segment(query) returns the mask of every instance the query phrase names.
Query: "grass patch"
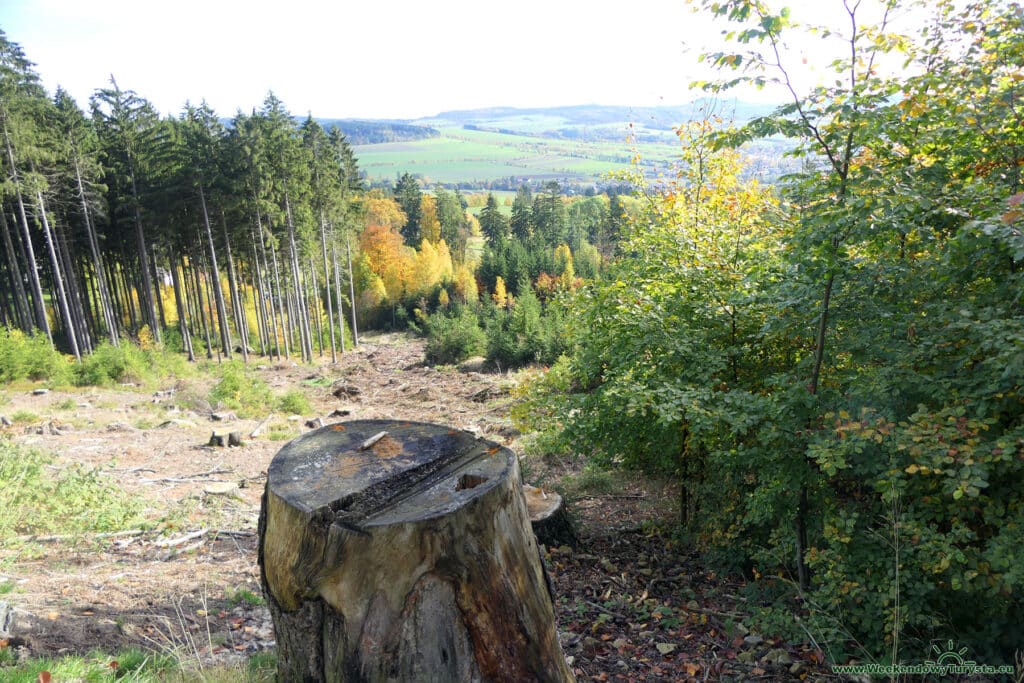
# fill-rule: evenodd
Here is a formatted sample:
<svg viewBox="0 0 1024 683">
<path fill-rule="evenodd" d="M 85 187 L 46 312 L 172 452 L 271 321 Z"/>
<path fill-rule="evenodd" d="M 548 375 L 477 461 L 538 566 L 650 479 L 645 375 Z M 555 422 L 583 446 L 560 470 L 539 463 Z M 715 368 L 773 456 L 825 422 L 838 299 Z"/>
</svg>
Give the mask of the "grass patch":
<svg viewBox="0 0 1024 683">
<path fill-rule="evenodd" d="M 85 655 L 66 656 L 58 658 L 38 658 L 16 663 L 10 648 L 0 649 L 0 679 L 7 683 L 38 683 L 42 672 L 48 672 L 53 682 L 74 681 L 105 682 L 110 681 L 134 681 L 142 683 L 165 683 L 187 681 L 206 683 L 269 683 L 274 680 L 276 672 L 276 657 L 272 652 L 260 653 L 242 664 L 199 667 L 189 659 L 178 657 L 174 653 L 152 652 L 132 648 L 112 656 L 97 650 Z"/>
<path fill-rule="evenodd" d="M 268 428 L 267 437 L 270 441 L 278 441 L 292 439 L 298 432 L 298 426 L 292 422 L 276 420 L 271 422 Z"/>
<path fill-rule="evenodd" d="M 53 457 L 38 450 L 15 445 L 0 439 L 0 537 L 28 534 L 70 534 L 104 532 L 137 528 L 145 523 L 142 501 L 128 495 L 100 472 L 75 465 L 56 472 L 46 466 L 53 462 Z"/>
<path fill-rule="evenodd" d="M 586 495 L 594 495 L 611 494 L 621 489 L 612 472 L 599 467 L 593 464 L 587 464 L 580 473 L 564 477 L 562 481 L 564 492 L 568 498 L 576 498 Z"/>
<path fill-rule="evenodd" d="M 220 379 L 209 393 L 209 404 L 233 410 L 241 417 L 253 417 L 268 413 L 274 405 L 274 399 L 268 385 L 239 361 L 231 361 L 220 366 Z"/>
<path fill-rule="evenodd" d="M 16 586 L 15 582 L 8 580 L 0 581 L 0 595 L 4 595 L 13 592 Z"/>
<path fill-rule="evenodd" d="M 312 407 L 308 399 L 305 394 L 298 390 L 290 390 L 278 398 L 278 410 L 289 414 L 300 415 L 307 414 L 312 412 Z"/>
<path fill-rule="evenodd" d="M 244 603 L 251 606 L 260 606 L 266 603 L 263 596 L 244 588 L 237 589 L 226 593 L 226 598 L 228 602 L 232 607 L 236 607 Z"/>
<path fill-rule="evenodd" d="M 27 410 L 18 410 L 11 415 L 10 418 L 14 423 L 32 423 L 37 421 L 41 418 L 37 414 Z"/>
<path fill-rule="evenodd" d="M 72 410 L 77 407 L 77 403 L 73 398 L 68 398 L 58 402 L 55 402 L 52 406 L 53 409 L 60 410 Z"/>
</svg>

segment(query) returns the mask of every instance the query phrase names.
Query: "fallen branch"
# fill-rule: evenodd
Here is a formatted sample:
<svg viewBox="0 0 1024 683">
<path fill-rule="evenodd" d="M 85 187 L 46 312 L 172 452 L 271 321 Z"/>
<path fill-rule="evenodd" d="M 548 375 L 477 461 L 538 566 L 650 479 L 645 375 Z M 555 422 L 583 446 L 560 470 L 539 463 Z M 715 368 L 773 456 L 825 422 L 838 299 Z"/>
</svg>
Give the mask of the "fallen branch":
<svg viewBox="0 0 1024 683">
<path fill-rule="evenodd" d="M 139 529 L 114 532 L 107 532 L 88 534 L 62 534 L 42 536 L 32 535 L 23 535 L 14 537 L 14 540 L 21 541 L 46 543 L 49 542 L 56 542 L 68 540 L 78 540 L 84 538 L 96 539 L 117 538 L 131 537 L 143 535 L 146 531 Z"/>
<path fill-rule="evenodd" d="M 208 483 L 225 482 L 225 480 L 219 479 L 203 479 L 166 477 L 168 478 L 148 479 L 143 479 L 138 481 L 145 484 L 166 483 L 176 484 L 185 483 Z"/>
<path fill-rule="evenodd" d="M 618 612 L 609 609 L 597 603 L 584 599 L 580 599 L 585 603 L 611 616 L 625 621 L 629 621 L 628 617 Z"/>
<path fill-rule="evenodd" d="M 197 531 L 186 534 L 176 538 L 155 541 L 154 545 L 158 547 L 173 547 L 181 545 L 195 539 L 200 538 L 208 533 L 208 529 L 204 528 Z"/>
<path fill-rule="evenodd" d="M 262 420 L 257 426 L 249 435 L 250 438 L 257 438 L 273 417 L 272 413 Z"/>
</svg>

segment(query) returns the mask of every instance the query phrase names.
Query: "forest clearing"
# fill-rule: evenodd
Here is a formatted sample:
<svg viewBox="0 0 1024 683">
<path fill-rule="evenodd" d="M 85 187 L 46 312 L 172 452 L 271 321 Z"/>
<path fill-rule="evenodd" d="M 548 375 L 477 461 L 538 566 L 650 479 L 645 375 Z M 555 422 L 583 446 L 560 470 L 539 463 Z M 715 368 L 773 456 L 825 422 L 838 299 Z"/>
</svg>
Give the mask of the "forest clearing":
<svg viewBox="0 0 1024 683">
<path fill-rule="evenodd" d="M 422 341 L 399 334 L 374 335 L 334 365 L 324 362 L 311 366 L 282 363 L 254 370 L 274 391 L 298 386 L 310 401 L 310 411 L 298 417 L 278 413 L 241 419 L 202 402 L 204 378 L 169 379 L 162 388 L 96 387 L 35 392 L 39 387 L 24 383 L 4 389 L 0 413 L 14 423 L 3 430 L 8 442 L 52 454 L 47 477 L 84 465 L 139 507 L 140 528 L 105 533 L 17 535 L 0 550 L 0 604 L 16 635 L 8 646 L 18 659 L 31 656 L 44 668 L 63 655 L 81 655 L 100 664 L 133 647 L 165 657 L 163 676 L 228 680 L 244 671 L 255 680 L 272 680 L 274 636 L 260 590 L 255 553 L 256 523 L 268 462 L 288 439 L 311 429 L 306 422 L 382 418 L 428 421 L 477 432 L 521 452 L 519 432 L 507 417 L 517 376 L 424 366 Z M 582 462 L 523 457 L 524 480 L 566 492 L 581 540 L 577 547 L 547 548 L 547 567 L 557 588 L 559 632 L 564 650 L 580 679 L 644 681 L 702 679 L 704 674 L 783 681 L 802 674 L 825 675 L 820 651 L 753 635 L 744 625 L 743 581 L 717 575 L 672 539 L 671 528 L 678 514 L 675 486 L 633 475 L 584 472 Z M 208 447 L 213 432 L 242 432 L 242 447 Z"/>
</svg>

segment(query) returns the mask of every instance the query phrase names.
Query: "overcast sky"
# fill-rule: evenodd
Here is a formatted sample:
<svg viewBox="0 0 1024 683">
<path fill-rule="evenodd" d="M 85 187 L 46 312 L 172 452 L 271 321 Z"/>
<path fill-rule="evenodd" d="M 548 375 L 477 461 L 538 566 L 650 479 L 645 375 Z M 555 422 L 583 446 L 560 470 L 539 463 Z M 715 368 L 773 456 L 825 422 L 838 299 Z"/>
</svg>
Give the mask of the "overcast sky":
<svg viewBox="0 0 1024 683">
<path fill-rule="evenodd" d="M 499 3 L 486 0 L 436 0 L 346 1 L 278 0 L 270 8 L 252 0 L 1 0 L 0 25 L 10 40 L 21 45 L 51 92 L 60 84 L 86 107 L 89 95 L 114 75 L 122 88 L 135 90 L 166 114 L 178 113 L 187 99 L 197 104 L 203 98 L 224 116 L 258 107 L 270 89 L 295 113 L 329 117 L 418 118 L 449 110 L 503 105 L 522 107 L 597 103 L 639 106 L 686 103 L 700 94 L 687 90 L 691 80 L 708 77 L 696 62 L 702 46 L 715 39 L 722 27 L 690 12 L 683 0 L 637 0 L 604 4 L 589 0 L 519 0 Z M 793 0 L 789 5 L 820 7 L 825 0 Z"/>
</svg>

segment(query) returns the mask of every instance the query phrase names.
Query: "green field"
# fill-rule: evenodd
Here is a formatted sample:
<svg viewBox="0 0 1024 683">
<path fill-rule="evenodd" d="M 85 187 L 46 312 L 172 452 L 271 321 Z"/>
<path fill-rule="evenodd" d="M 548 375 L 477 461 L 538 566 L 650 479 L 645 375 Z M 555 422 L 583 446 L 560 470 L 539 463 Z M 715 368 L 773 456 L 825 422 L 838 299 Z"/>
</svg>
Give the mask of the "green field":
<svg viewBox="0 0 1024 683">
<path fill-rule="evenodd" d="M 355 146 L 355 152 L 360 166 L 370 181 L 395 179 L 405 172 L 418 176 L 426 183 L 486 182 L 511 177 L 537 179 L 564 179 L 582 182 L 599 180 L 611 172 L 629 170 L 631 160 L 638 150 L 645 174 L 652 175 L 669 170 L 673 159 L 678 158 L 678 146 L 666 143 L 643 143 L 635 146 L 624 138 L 621 142 L 585 141 L 483 131 L 451 127 L 442 129 L 439 137 L 414 141 Z"/>
</svg>

